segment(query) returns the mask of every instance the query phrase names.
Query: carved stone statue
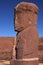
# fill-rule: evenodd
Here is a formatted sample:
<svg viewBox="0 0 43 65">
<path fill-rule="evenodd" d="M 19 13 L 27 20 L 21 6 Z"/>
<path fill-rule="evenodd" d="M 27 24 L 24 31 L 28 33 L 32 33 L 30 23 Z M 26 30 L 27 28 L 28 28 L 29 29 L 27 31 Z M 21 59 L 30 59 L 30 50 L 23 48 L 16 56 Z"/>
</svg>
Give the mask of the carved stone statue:
<svg viewBox="0 0 43 65">
<path fill-rule="evenodd" d="M 13 65 L 34 65 L 32 64 L 37 65 L 38 65 L 38 34 L 36 25 L 37 23 L 38 9 L 38 8 L 34 3 L 22 2 L 16 6 L 15 9 L 15 17 L 14 15 L 15 19 L 14 18 L 15 22 L 14 21 L 15 28 L 16 33 L 17 31 L 16 44 L 16 61 L 14 61 L 15 64 Z"/>
</svg>

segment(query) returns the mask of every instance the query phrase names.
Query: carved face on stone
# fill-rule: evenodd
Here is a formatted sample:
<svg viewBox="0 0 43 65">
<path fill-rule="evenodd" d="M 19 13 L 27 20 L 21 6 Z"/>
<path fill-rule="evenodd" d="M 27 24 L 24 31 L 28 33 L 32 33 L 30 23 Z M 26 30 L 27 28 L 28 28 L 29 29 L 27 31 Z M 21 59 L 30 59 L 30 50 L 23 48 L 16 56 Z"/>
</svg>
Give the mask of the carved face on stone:
<svg viewBox="0 0 43 65">
<path fill-rule="evenodd" d="M 35 25 L 36 25 L 37 21 L 37 11 L 31 7 L 29 6 L 30 7 L 24 6 L 20 7 L 15 13 L 15 30 L 17 31 L 21 31 L 25 29 L 30 26 Z"/>
</svg>

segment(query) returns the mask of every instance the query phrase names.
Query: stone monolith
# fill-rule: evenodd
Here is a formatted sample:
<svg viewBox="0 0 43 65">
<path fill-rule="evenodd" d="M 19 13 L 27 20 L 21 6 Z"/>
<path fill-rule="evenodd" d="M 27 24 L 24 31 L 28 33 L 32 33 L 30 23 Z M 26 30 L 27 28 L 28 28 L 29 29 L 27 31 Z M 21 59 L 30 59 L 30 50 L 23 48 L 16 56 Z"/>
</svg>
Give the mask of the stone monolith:
<svg viewBox="0 0 43 65">
<path fill-rule="evenodd" d="M 37 23 L 38 9 L 38 8 L 34 3 L 22 2 L 16 6 L 15 9 L 15 16 L 13 17 L 15 17 L 14 21 L 15 19 L 14 26 L 15 24 L 14 28 L 15 26 L 15 31 L 17 32 L 16 43 L 16 60 L 12 60 L 12 63 L 10 64 L 15 65 L 34 65 L 32 64 L 36 65 L 40 64 L 38 62 L 38 33 L 36 25 Z"/>
</svg>

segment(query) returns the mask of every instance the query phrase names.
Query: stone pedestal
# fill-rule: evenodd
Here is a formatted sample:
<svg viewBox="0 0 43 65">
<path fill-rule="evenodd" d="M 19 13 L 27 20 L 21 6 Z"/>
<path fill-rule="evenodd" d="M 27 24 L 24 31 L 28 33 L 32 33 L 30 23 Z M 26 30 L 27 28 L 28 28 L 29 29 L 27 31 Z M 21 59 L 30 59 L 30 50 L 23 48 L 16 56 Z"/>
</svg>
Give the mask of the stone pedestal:
<svg viewBox="0 0 43 65">
<path fill-rule="evenodd" d="M 36 60 L 31 61 L 29 60 L 21 60 L 23 59 L 20 60 L 16 59 L 18 60 L 13 60 L 11 61 L 11 65 L 34 65 L 32 64 L 37 65 L 40 63 Z"/>
<path fill-rule="evenodd" d="M 32 64 L 37 65 L 38 65 L 38 34 L 36 26 L 37 22 L 37 18 L 38 8 L 35 4 L 31 3 L 23 2 L 19 4 L 15 7 L 15 31 L 17 31 L 16 44 L 16 60 L 12 60 L 11 65 L 34 65 Z"/>
</svg>

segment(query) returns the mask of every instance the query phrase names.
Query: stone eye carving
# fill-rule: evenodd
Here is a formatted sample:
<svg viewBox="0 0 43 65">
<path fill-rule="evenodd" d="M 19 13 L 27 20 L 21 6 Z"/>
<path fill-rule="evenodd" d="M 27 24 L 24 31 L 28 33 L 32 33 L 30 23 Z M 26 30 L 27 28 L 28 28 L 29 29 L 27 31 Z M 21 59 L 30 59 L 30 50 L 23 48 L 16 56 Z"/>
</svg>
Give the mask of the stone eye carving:
<svg viewBox="0 0 43 65">
<path fill-rule="evenodd" d="M 17 12 L 16 10 L 16 13 L 20 13 L 22 12 L 18 10 Z"/>
<path fill-rule="evenodd" d="M 29 8 L 28 11 L 32 12 L 31 8 L 30 10 Z"/>
<path fill-rule="evenodd" d="M 39 13 L 35 12 L 33 13 L 37 14 Z"/>
<path fill-rule="evenodd" d="M 15 11 L 14 12 L 15 14 L 23 12 L 19 9 L 19 10 L 14 9 Z"/>
</svg>

